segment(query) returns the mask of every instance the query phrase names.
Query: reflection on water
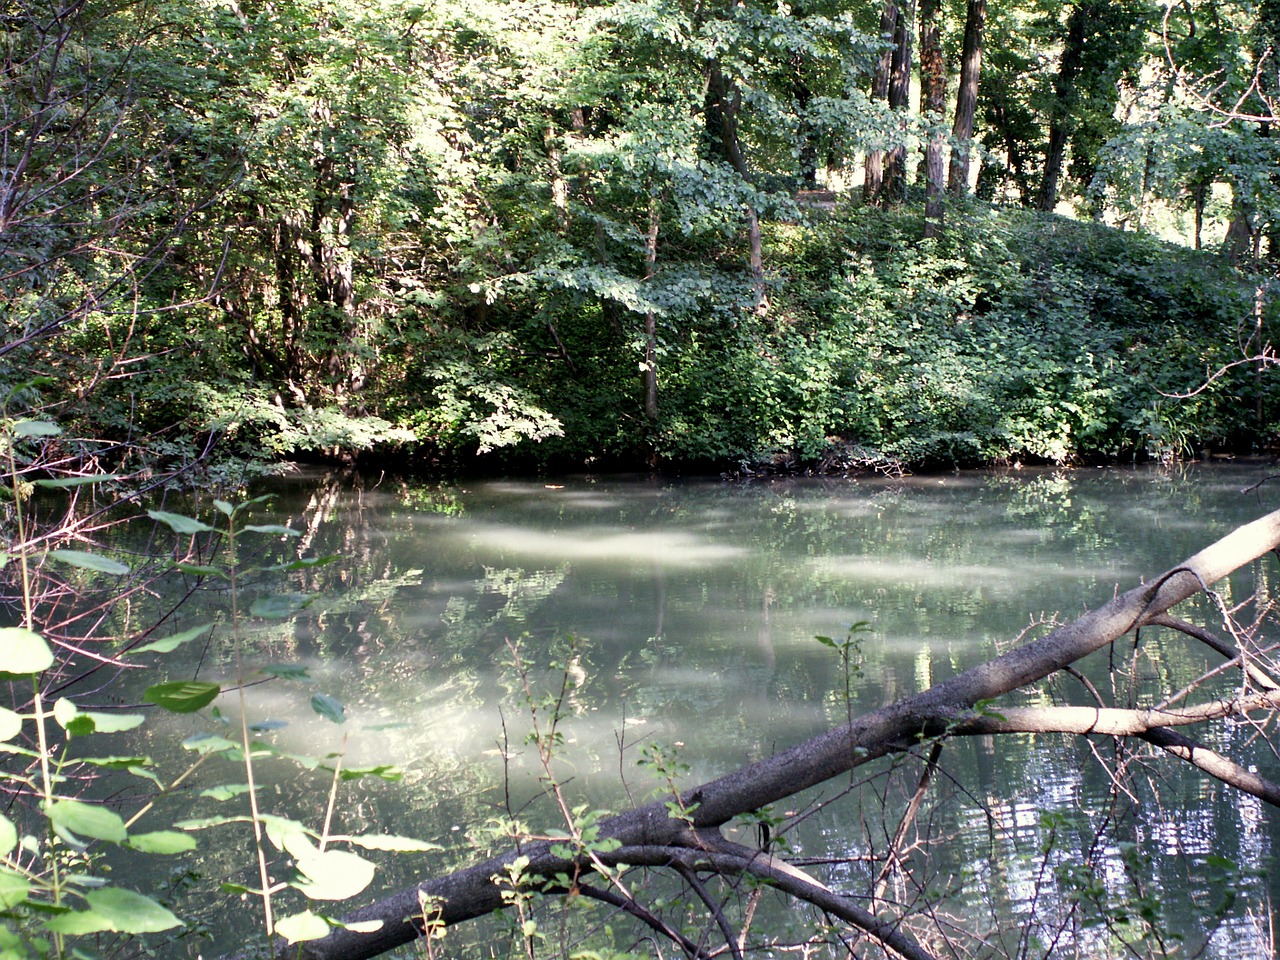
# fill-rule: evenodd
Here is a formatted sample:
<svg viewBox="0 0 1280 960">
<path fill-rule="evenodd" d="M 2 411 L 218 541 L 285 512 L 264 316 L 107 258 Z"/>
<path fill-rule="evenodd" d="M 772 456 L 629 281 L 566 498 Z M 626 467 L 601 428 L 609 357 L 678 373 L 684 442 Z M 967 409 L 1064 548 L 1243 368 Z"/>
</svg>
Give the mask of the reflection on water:
<svg viewBox="0 0 1280 960">
<path fill-rule="evenodd" d="M 274 682 L 248 690 L 252 718 L 288 721 L 271 739 L 284 751 L 345 751 L 348 765 L 397 763 L 407 774 L 400 785 L 356 785 L 338 808 L 342 830 L 374 828 L 435 840 L 448 848 L 436 864 L 391 862 L 379 874 L 383 891 L 470 854 L 462 836 L 509 808 L 540 829 L 557 825 L 550 808 L 537 803 L 540 771 L 523 742 L 530 723 L 509 664 L 517 645 L 537 684 L 554 690 L 562 675 L 545 667 L 559 657 L 575 678 L 558 774 L 590 804 L 614 808 L 651 795 L 652 775 L 636 766 L 642 744 L 678 746 L 689 785 L 802 740 L 848 717 L 924 688 L 997 653 L 1034 624 L 1066 619 L 1178 561 L 1269 506 L 1239 492 L 1260 470 L 1228 468 L 1172 474 L 1117 470 L 754 484 L 595 479 L 429 486 L 360 485 L 313 477 L 279 484 L 276 519 L 304 529 L 308 555 L 339 554 L 340 562 L 297 574 L 295 586 L 319 592 L 320 599 L 299 617 L 254 634 L 253 663 L 305 663 L 317 687 Z M 943 752 L 930 829 L 947 840 L 912 855 L 929 892 L 1003 954 L 1104 956 L 1119 952 L 1107 928 L 1080 919 L 1159 892 L 1160 923 L 1193 954 L 1209 938 L 1206 956 L 1270 956 L 1248 913 L 1266 898 L 1266 885 L 1255 878 L 1271 857 L 1274 818 L 1257 804 L 1155 760 L 1134 791 L 1115 793 L 1106 766 L 1147 763 L 1114 746 L 1049 737 L 951 743 Z M 796 853 L 831 865 L 831 882 L 851 891 L 872 889 L 879 866 L 873 863 L 920 771 L 912 760 L 878 772 L 875 790 L 817 810 L 789 839 Z M 1202 671 L 1206 655 L 1179 637 L 1155 637 L 1141 650 L 1140 684 L 1173 689 Z M 165 662 L 172 675 L 225 679 L 232 675 L 230 651 L 216 642 L 189 663 Z M 321 813 L 316 782 L 291 778 L 282 765 L 272 784 L 281 805 L 301 804 L 303 818 Z M 1238 904 L 1210 929 L 1198 927 L 1224 877 L 1218 856 L 1237 864 Z M 340 729 L 313 714 L 307 702 L 316 687 L 345 701 L 350 720 Z M 167 718 L 149 728 L 151 750 L 205 725 L 201 719 Z M 860 620 L 868 622 L 847 668 L 816 634 L 839 639 Z M 885 901 L 926 895 L 897 871 L 883 880 Z M 1252 592 L 1253 580 L 1242 574 L 1223 594 Z M 1275 777 L 1275 758 L 1254 749 L 1259 763 Z M 210 854 L 209 872 L 231 868 Z M 796 806 L 837 793 L 832 786 Z"/>
</svg>

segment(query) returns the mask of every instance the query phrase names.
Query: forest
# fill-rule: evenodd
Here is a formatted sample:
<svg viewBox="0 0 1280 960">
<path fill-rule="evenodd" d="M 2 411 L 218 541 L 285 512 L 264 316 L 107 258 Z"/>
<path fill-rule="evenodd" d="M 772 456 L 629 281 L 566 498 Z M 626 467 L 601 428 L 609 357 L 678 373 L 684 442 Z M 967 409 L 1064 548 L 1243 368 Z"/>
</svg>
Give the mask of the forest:
<svg viewBox="0 0 1280 960">
<path fill-rule="evenodd" d="M 1274 433 L 1271 364 L 1278 226 L 1276 7 L 1269 2 L 885 3 L 503 2 L 40 2 L 14 2 L 5 17 L 0 381 L 11 416 L 39 410 L 111 470 L 175 471 L 201 460 L 359 459 L 439 471 L 660 465 L 742 472 L 1155 458 L 1263 449 Z"/>
<path fill-rule="evenodd" d="M 682 744 L 628 742 L 619 717 L 618 771 L 627 750 L 637 794 L 607 805 L 581 799 L 571 730 L 616 679 L 591 661 L 589 637 L 523 634 L 527 607 L 558 602 L 573 565 L 602 564 L 599 542 L 552 569 L 468 557 L 478 588 L 375 551 L 392 529 L 430 527 L 441 553 L 451 523 L 474 511 L 462 487 L 420 485 L 441 478 L 538 476 L 529 504 L 568 494 L 624 515 L 616 499 L 586 487 L 613 470 L 649 477 L 846 475 L 897 484 L 855 508 L 872 516 L 909 497 L 911 473 L 970 466 L 1051 469 L 1005 511 L 1037 518 L 999 546 L 1111 543 L 1099 517 L 1068 514 L 1071 467 L 1152 461 L 1174 489 L 1184 465 L 1269 452 L 1277 441 L 1280 387 L 1271 337 L 1280 316 L 1280 0 L 5 0 L 0 78 L 0 960 L 208 956 L 229 941 L 243 956 L 351 960 L 410 948 L 417 956 L 626 960 L 828 957 L 939 959 L 1274 956 L 1274 915 L 1259 851 L 1263 811 L 1280 805 L 1272 740 L 1280 705 L 1269 557 L 1280 549 L 1280 513 L 1226 526 L 1198 491 L 1179 505 L 1213 535 L 1173 566 L 1103 568 L 1093 553 L 1080 617 L 1041 613 L 1017 639 L 981 637 L 981 656 L 926 648 L 881 691 L 871 620 L 815 640 L 825 658 L 806 689 L 826 730 L 786 744 L 752 730 L 736 763 L 693 769 Z M 379 695 L 397 685 L 503 686 L 501 804 L 466 790 L 484 761 L 458 762 L 459 822 L 425 838 L 370 813 L 395 789 L 418 798 L 395 765 L 283 745 L 285 723 L 253 700 L 298 684 L 311 718 L 341 727 L 365 702 L 342 703 L 313 676 L 368 670 Z M 1005 862 L 994 815 L 1005 808 L 981 794 L 996 762 L 1033 769 L 1046 743 L 1093 772 L 1099 807 L 1037 810 L 1032 850 Z M 653 507 L 677 531 L 665 544 L 748 568 L 757 642 L 778 667 L 770 618 L 782 618 L 777 526 L 753 535 L 767 549 L 744 560 L 706 531 L 744 508 Z M 1186 932 L 1164 899 L 1181 875 L 1151 873 L 1150 823 L 1207 796 L 1238 856 L 1217 847 L 1179 857 L 1201 929 Z M 938 583 L 877 579 L 897 528 L 869 527 L 864 539 L 887 553 L 843 556 L 854 572 L 810 587 L 838 611 L 861 609 L 856 573 L 914 612 L 927 607 Z M 663 650 L 669 568 L 640 551 L 624 582 L 632 600 L 652 588 L 658 624 L 619 660 L 711 678 Z M 974 611 L 1019 570 L 969 562 L 940 523 L 915 573 L 935 574 L 934 552 L 974 580 L 961 599 L 935 605 Z M 259 483 L 303 462 L 346 471 L 287 516 Z M 839 857 L 800 856 L 836 801 L 863 804 Z M 967 842 L 965 817 L 991 835 L 986 862 L 955 866 L 944 855 Z M 976 917 L 967 898 L 1003 884 L 1024 914 Z M 428 637 L 422 661 L 380 672 L 368 666 Z M 350 626 L 351 663 L 326 662 L 333 624 Z M 531 526 L 458 534 L 545 546 Z M 768 505 L 769 520 L 816 523 L 792 498 Z M 420 602 L 405 628 L 388 613 L 394 599 Z M 286 765 L 308 784 L 300 799 L 274 770 Z M 331 524 L 349 483 L 356 519 Z M 395 489 L 390 512 L 372 521 L 373 501 Z M 854 515 L 824 519 L 832 544 Z"/>
</svg>

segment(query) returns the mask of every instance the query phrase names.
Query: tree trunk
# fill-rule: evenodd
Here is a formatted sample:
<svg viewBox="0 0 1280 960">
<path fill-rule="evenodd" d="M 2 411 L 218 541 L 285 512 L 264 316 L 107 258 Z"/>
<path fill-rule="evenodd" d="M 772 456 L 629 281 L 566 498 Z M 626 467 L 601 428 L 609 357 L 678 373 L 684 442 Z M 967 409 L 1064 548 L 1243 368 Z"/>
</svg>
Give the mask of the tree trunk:
<svg viewBox="0 0 1280 960">
<path fill-rule="evenodd" d="M 880 757 L 912 750 L 926 737 L 985 736 L 1018 731 L 1052 731 L 1139 737 L 1234 787 L 1280 805 L 1280 787 L 1168 728 L 1280 707 L 1274 680 L 1262 691 L 1224 701 L 1140 709 L 1000 707 L 1000 713 L 980 705 L 1050 676 L 1144 625 L 1171 622 L 1165 611 L 1280 546 L 1280 510 L 1237 530 L 1158 577 L 1117 597 L 1076 621 L 914 695 L 860 717 L 811 740 L 675 796 L 624 812 L 597 823 L 599 840 L 579 856 L 572 856 L 570 840 L 530 841 L 501 856 L 420 884 L 355 912 L 346 922 L 382 922 L 372 933 L 337 927 L 323 939 L 277 948 L 276 956 L 312 960 L 364 960 L 418 938 L 426 925 L 447 926 L 504 909 L 511 902 L 506 885 L 498 883 L 518 857 L 527 858 L 526 877 L 571 876 L 575 893 L 592 871 L 620 864 L 668 866 L 732 874 L 747 873 L 846 920 L 898 955 L 918 960 L 931 958 L 895 916 L 871 916 L 850 898 L 832 892 L 765 849 L 752 850 L 730 842 L 718 832 L 725 823 L 839 776 Z M 618 843 L 612 851 L 598 841 Z"/>
<path fill-rule="evenodd" d="M 872 102 L 878 102 L 887 100 L 894 53 L 894 43 L 898 21 L 901 13 L 896 3 L 891 0 L 883 7 L 879 35 L 886 45 L 878 59 L 871 92 Z M 865 202 L 872 203 L 878 201 L 883 188 L 885 150 L 870 150 L 866 156 L 863 196 Z"/>
<path fill-rule="evenodd" d="M 949 190 L 952 195 L 961 196 L 968 192 L 970 172 L 970 155 L 979 87 L 983 46 L 983 37 L 987 8 L 986 0 L 969 0 L 962 48 L 960 78 L 952 133 L 955 144 L 952 151 L 949 168 Z"/>
<path fill-rule="evenodd" d="M 939 23 L 940 0 L 922 0 L 920 7 L 921 62 L 920 66 L 922 110 L 925 114 L 931 130 L 926 149 L 925 167 L 926 187 L 925 222 L 924 237 L 931 238 L 940 235 L 943 228 L 945 185 L 944 150 L 947 138 L 942 124 L 946 95 L 945 70 Z"/>
<path fill-rule="evenodd" d="M 1074 111 L 1076 100 L 1076 82 L 1081 70 L 1087 27 L 1091 16 L 1084 3 L 1073 6 L 1069 17 L 1061 62 L 1054 83 L 1054 100 L 1051 108 L 1049 137 L 1041 185 L 1036 204 L 1038 209 L 1049 212 L 1056 208 L 1067 142 L 1074 124 Z"/>
<path fill-rule="evenodd" d="M 741 92 L 725 78 L 718 60 L 709 62 L 707 102 L 707 118 L 721 157 L 733 167 L 745 184 L 752 185 L 753 179 L 742 152 L 738 131 L 738 120 L 741 104 Z M 762 237 L 757 212 L 753 204 L 744 203 L 746 221 L 748 226 L 749 264 L 755 296 L 755 312 L 763 316 L 768 310 L 768 301 L 763 269 Z"/>
<path fill-rule="evenodd" d="M 659 415 L 657 369 L 656 314 L 650 309 L 645 315 L 644 327 L 645 337 L 645 354 L 642 366 L 642 381 L 644 392 L 644 408 L 646 417 L 650 423 L 655 423 Z M 657 254 L 660 220 L 660 198 L 655 194 L 650 200 L 648 229 L 646 235 L 645 274 L 646 288 L 656 275 Z"/>
<path fill-rule="evenodd" d="M 895 46 L 893 52 L 889 83 L 888 98 L 890 108 L 897 112 L 904 112 L 909 108 L 910 94 L 910 83 L 913 63 L 912 40 L 914 21 L 914 5 L 909 2 L 902 10 L 896 21 L 894 34 Z M 897 145 L 887 153 L 882 197 L 885 202 L 900 202 L 906 198 L 906 145 Z"/>
</svg>

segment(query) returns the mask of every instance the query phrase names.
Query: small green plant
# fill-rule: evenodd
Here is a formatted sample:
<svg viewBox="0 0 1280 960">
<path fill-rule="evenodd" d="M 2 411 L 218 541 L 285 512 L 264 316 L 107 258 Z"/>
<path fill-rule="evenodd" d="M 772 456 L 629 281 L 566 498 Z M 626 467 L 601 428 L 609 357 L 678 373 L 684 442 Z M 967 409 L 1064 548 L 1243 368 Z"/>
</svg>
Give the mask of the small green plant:
<svg viewBox="0 0 1280 960">
<path fill-rule="evenodd" d="M 0 404 L 0 443 L 15 534 L 0 553 L 0 567 L 16 565 L 22 603 L 21 624 L 0 629 L 0 679 L 31 688 L 29 699 L 0 709 L 0 747 L 8 759 L 0 771 L 0 786 L 17 801 L 0 819 L 0 955 L 7 959 L 81 956 L 105 934 L 181 936 L 184 923 L 158 897 L 112 881 L 111 849 L 123 847 L 144 855 L 180 857 L 197 849 L 197 833 L 215 827 L 247 825 L 253 834 L 256 884 L 224 883 L 224 893 L 257 896 L 263 907 L 263 934 L 298 942 L 325 936 L 335 924 L 329 905 L 362 893 L 374 876 L 375 865 L 352 849 L 407 853 L 439 849 L 436 845 L 396 835 L 343 835 L 332 830 L 340 784 L 367 776 L 398 780 L 393 766 L 344 767 L 345 748 L 318 758 L 284 753 L 258 737 L 278 724 L 252 720 L 244 692 L 249 680 L 243 658 L 249 622 L 290 618 L 313 600 L 305 594 L 274 592 L 282 576 L 332 561 L 332 557 L 294 559 L 268 565 L 242 561 L 242 540 L 248 536 L 290 539 L 298 533 L 284 525 L 247 523 L 248 511 L 266 498 L 235 504 L 216 499 L 213 522 L 160 510 L 147 511 L 151 520 L 168 527 L 179 540 L 169 569 L 227 587 L 226 615 L 125 650 L 119 656 L 164 655 L 221 627 L 229 633 L 235 660 L 236 717 L 228 719 L 214 702 L 227 691 L 220 682 L 177 678 L 147 686 L 142 700 L 171 713 L 190 714 L 207 710 L 216 728 L 184 742 L 196 759 L 167 781 L 148 758 L 87 751 L 78 741 L 131 730 L 147 722 L 144 713 L 106 713 L 80 709 L 70 698 L 48 699 L 44 683 L 59 666 L 59 655 L 37 628 L 33 566 L 50 560 L 84 571 L 87 576 L 122 576 L 130 566 L 101 553 L 36 545 L 26 522 L 25 502 L 35 488 L 72 486 L 64 481 L 39 477 L 28 481 L 27 456 L 20 446 L 59 437 L 60 427 L 49 421 L 7 418 Z M 328 771 L 330 783 L 322 824 L 317 827 L 265 810 L 260 803 L 257 766 L 268 759 L 286 759 L 304 769 Z M 213 757 L 230 761 L 244 778 L 201 790 L 199 796 L 220 803 L 245 802 L 245 812 L 180 821 L 145 831 L 136 826 L 170 808 L 169 798 Z M 115 808 L 82 796 L 79 785 L 87 772 L 109 772 L 145 782 L 153 797 L 127 819 Z M 317 691 L 309 700 L 316 713 L 341 725 L 346 710 L 335 697 Z M 309 681 L 303 668 L 283 664 L 260 671 L 275 680 Z M 279 919 L 276 898 L 290 889 L 306 908 Z M 216 563 L 192 548 L 200 537 L 213 552 Z M 232 723 L 238 728 L 233 738 L 219 733 Z M 77 478 L 75 486 L 108 478 Z"/>
</svg>

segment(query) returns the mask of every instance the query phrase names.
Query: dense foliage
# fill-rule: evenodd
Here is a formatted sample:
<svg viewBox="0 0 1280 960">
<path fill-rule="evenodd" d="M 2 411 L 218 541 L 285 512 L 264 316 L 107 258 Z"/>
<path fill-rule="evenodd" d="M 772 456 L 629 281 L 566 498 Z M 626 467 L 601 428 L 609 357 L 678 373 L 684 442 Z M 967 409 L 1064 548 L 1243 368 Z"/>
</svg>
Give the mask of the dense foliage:
<svg viewBox="0 0 1280 960">
<path fill-rule="evenodd" d="M 1205 446 L 1258 447 L 1275 432 L 1267 347 L 1274 310 L 1277 151 L 1270 7 L 1228 4 L 1074 4 L 924 4 L 920 12 L 930 111 L 910 107 L 915 5 L 745 4 L 714 8 L 672 0 L 585 5 L 547 0 L 421 4 L 338 0 L 150 5 L 30 0 L 5 19 L 3 236 L 1 380 L 51 379 L 18 400 L 71 428 L 69 435 L 129 443 L 127 456 L 152 467 L 194 460 L 210 449 L 270 458 L 361 453 L 459 465 L 515 456 L 565 464 L 646 462 L 801 466 L 1186 455 Z M 962 59 L 981 91 L 966 123 L 938 113 Z M 942 155 L 972 157 L 943 193 Z"/>
</svg>

